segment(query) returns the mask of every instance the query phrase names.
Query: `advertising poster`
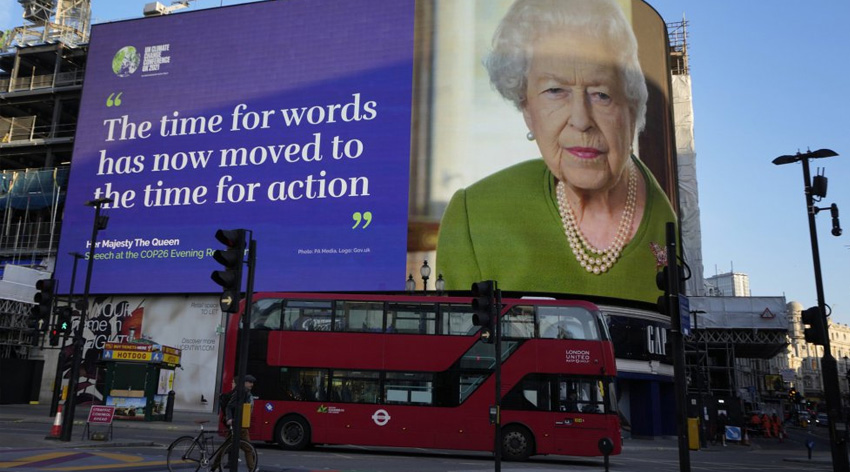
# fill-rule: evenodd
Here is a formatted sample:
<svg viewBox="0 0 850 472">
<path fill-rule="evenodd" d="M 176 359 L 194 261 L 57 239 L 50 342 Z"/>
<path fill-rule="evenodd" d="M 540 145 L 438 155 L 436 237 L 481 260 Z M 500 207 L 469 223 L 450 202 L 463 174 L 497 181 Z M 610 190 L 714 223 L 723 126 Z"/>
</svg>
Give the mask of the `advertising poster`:
<svg viewBox="0 0 850 472">
<path fill-rule="evenodd" d="M 221 312 L 218 306 L 218 298 L 211 296 L 180 296 L 158 297 L 122 296 L 98 296 L 93 299 L 91 315 L 84 328 L 84 336 L 87 341 L 84 347 L 79 382 L 78 401 L 83 402 L 95 401 L 101 403 L 109 396 L 109 392 L 104 392 L 103 372 L 98 362 L 102 357 L 107 343 L 117 343 L 150 342 L 179 349 L 179 367 L 174 370 L 163 369 L 157 382 L 157 394 L 165 396 L 171 390 L 175 390 L 175 409 L 209 411 L 216 393 L 216 373 L 221 337 L 215 332 L 221 321 Z M 63 367 L 63 377 L 67 383 L 71 370 L 71 363 L 69 359 Z M 168 361 L 169 352 L 155 353 L 162 357 L 161 361 Z M 69 345 L 65 352 L 70 353 L 72 349 Z"/>
<path fill-rule="evenodd" d="M 257 3 L 160 17 L 93 25 L 59 251 L 87 254 L 91 243 L 95 245 L 96 276 L 92 280 L 92 293 L 199 293 L 216 291 L 208 275 L 219 266 L 210 256 L 220 246 L 213 236 L 218 229 L 246 228 L 258 245 L 256 290 L 402 290 L 407 228 L 414 0 L 297 1 Z M 113 200 L 102 207 L 110 222 L 91 242 L 94 210 L 84 203 L 103 197 Z M 68 291 L 71 263 L 59 257 L 56 276 L 62 293 Z"/>
</svg>

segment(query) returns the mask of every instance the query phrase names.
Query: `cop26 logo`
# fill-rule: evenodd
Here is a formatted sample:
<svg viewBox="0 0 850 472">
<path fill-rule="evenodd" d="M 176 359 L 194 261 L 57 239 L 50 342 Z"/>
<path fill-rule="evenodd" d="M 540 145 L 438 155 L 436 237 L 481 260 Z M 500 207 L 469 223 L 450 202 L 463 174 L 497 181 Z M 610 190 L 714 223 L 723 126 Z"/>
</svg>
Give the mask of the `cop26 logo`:
<svg viewBox="0 0 850 472">
<path fill-rule="evenodd" d="M 134 73 L 138 68 L 140 61 L 140 55 L 134 46 L 125 46 L 117 51 L 112 61 L 112 69 L 115 74 L 120 77 L 126 77 Z"/>
</svg>

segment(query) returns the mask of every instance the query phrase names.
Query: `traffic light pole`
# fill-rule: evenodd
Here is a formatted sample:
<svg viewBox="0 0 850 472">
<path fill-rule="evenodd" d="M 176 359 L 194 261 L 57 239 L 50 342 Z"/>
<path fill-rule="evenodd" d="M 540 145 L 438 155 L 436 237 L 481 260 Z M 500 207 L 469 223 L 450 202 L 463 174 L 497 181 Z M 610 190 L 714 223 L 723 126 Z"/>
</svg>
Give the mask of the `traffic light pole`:
<svg viewBox="0 0 850 472">
<path fill-rule="evenodd" d="M 104 218 L 103 222 L 100 215 L 103 204 L 112 203 L 112 199 L 102 198 L 85 203 L 95 208 L 95 214 L 92 233 L 90 242 L 83 299 L 83 305 L 80 320 L 75 331 L 73 346 L 73 360 L 65 406 L 60 440 L 67 442 L 71 440 L 76 404 L 76 395 L 79 382 L 79 376 L 81 365 L 84 340 L 84 325 L 88 317 L 89 307 L 89 297 L 97 235 L 100 229 L 105 229 L 106 223 Z"/>
<path fill-rule="evenodd" d="M 847 426 L 845 419 L 841 413 L 841 398 L 836 360 L 831 352 L 827 321 L 825 317 L 825 301 L 821 271 L 815 215 L 816 211 L 812 191 L 808 158 L 801 159 L 803 168 L 805 192 L 817 295 L 817 299 L 820 316 L 824 317 L 822 324 L 822 332 L 824 354 L 821 363 L 824 376 L 823 380 L 829 420 L 828 425 L 833 467 L 834 472 L 850 472 L 850 465 L 845 437 Z"/>
<path fill-rule="evenodd" d="M 674 388 L 676 400 L 676 418 L 680 472 L 691 472 L 688 439 L 686 403 L 686 394 L 687 390 L 685 374 L 685 367 L 684 344 L 679 303 L 679 296 L 680 288 L 677 258 L 677 240 L 674 222 L 667 222 L 666 227 L 667 279 L 665 292 L 666 302 L 666 310 L 671 318 L 672 345 L 674 366 Z"/>
<path fill-rule="evenodd" d="M 251 234 L 248 245 L 248 250 L 246 291 L 239 342 L 238 363 L 238 379 L 236 384 L 237 400 L 240 407 L 235 409 L 232 426 L 233 433 L 229 456 L 229 470 L 237 470 L 240 440 L 241 436 L 243 408 L 246 393 L 244 387 L 248 364 L 248 346 L 250 338 L 250 333 L 255 264 L 256 260 L 256 242 L 253 238 L 253 233 L 247 232 Z"/>
<path fill-rule="evenodd" d="M 50 410 L 49 417 L 55 417 L 60 399 L 61 395 L 62 371 L 65 358 L 65 350 L 67 337 L 63 336 L 62 343 L 57 360 L 56 372 L 54 380 L 54 387 Z M 71 307 L 74 291 L 78 260 L 83 257 L 80 253 L 73 252 L 69 254 L 74 256 L 70 286 L 68 298 L 68 306 Z"/>
</svg>

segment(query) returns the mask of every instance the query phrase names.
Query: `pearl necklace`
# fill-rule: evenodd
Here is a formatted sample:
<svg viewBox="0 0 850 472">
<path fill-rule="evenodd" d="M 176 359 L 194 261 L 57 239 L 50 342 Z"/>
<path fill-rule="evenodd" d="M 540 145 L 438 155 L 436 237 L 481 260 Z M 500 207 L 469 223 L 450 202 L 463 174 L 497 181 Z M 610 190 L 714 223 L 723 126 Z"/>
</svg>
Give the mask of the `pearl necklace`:
<svg viewBox="0 0 850 472">
<path fill-rule="evenodd" d="M 630 162 L 627 198 L 616 235 L 608 247 L 604 249 L 599 249 L 588 242 L 581 230 L 566 196 L 565 184 L 560 180 L 557 185 L 557 202 L 565 233 L 572 251 L 578 262 L 589 272 L 595 274 L 602 274 L 606 272 L 616 263 L 631 231 L 636 206 L 637 186 L 637 173 L 632 162 Z"/>
</svg>

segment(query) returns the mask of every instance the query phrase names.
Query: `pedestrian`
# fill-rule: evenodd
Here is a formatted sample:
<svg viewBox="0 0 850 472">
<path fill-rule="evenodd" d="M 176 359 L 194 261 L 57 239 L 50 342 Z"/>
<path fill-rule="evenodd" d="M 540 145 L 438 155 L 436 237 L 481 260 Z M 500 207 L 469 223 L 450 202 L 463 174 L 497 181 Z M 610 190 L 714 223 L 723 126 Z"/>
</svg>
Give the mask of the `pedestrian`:
<svg viewBox="0 0 850 472">
<path fill-rule="evenodd" d="M 232 430 L 236 409 L 241 408 L 246 404 L 250 405 L 248 411 L 242 413 L 248 415 L 248 421 L 243 417 L 243 424 L 247 423 L 250 419 L 250 414 L 253 409 L 253 398 L 251 391 L 256 381 L 255 377 L 251 375 L 245 375 L 243 388 L 241 392 L 233 391 L 228 403 L 225 408 L 226 423 L 228 430 L 225 440 L 221 447 L 223 451 L 229 451 L 233 437 Z M 249 471 L 255 471 L 255 459 L 249 450 L 243 449 L 246 459 L 246 463 Z M 240 440 L 250 442 L 248 427 L 242 427 L 240 430 Z M 219 470 L 223 453 L 215 456 L 211 470 Z M 240 403 L 240 396 L 243 398 Z"/>
<path fill-rule="evenodd" d="M 226 415 L 225 411 L 228 404 L 231 398 L 235 391 L 236 387 L 236 382 L 235 377 L 231 382 L 231 386 L 230 390 L 226 392 L 222 392 L 219 396 L 219 402 L 218 409 L 220 422 L 224 429 L 227 429 L 226 419 Z"/>
<path fill-rule="evenodd" d="M 770 438 L 771 436 L 772 423 L 770 417 L 766 414 L 768 413 L 764 413 L 762 416 L 761 421 L 762 419 L 762 425 L 764 429 L 764 435 L 766 438 Z"/>
<path fill-rule="evenodd" d="M 749 422 L 750 426 L 750 430 L 752 430 L 754 434 L 759 433 L 763 433 L 761 426 L 761 418 L 757 412 L 753 412 Z"/>
<path fill-rule="evenodd" d="M 781 432 L 782 424 L 777 414 L 774 411 L 771 418 L 771 424 L 773 428 L 773 435 L 781 440 L 782 440 Z"/>
<path fill-rule="evenodd" d="M 719 442 L 724 446 L 727 446 L 726 441 L 726 427 L 728 423 L 728 418 L 725 411 L 719 411 L 716 422 L 717 426 L 717 433 Z"/>
<path fill-rule="evenodd" d="M 236 381 L 235 378 L 231 381 L 231 387 L 229 391 L 223 392 L 219 395 L 219 403 L 218 407 L 220 426 L 218 430 L 220 435 L 229 436 L 229 428 L 226 422 L 226 408 L 236 390 Z M 229 451 L 226 452 L 228 459 L 224 461 L 229 464 Z"/>
</svg>

